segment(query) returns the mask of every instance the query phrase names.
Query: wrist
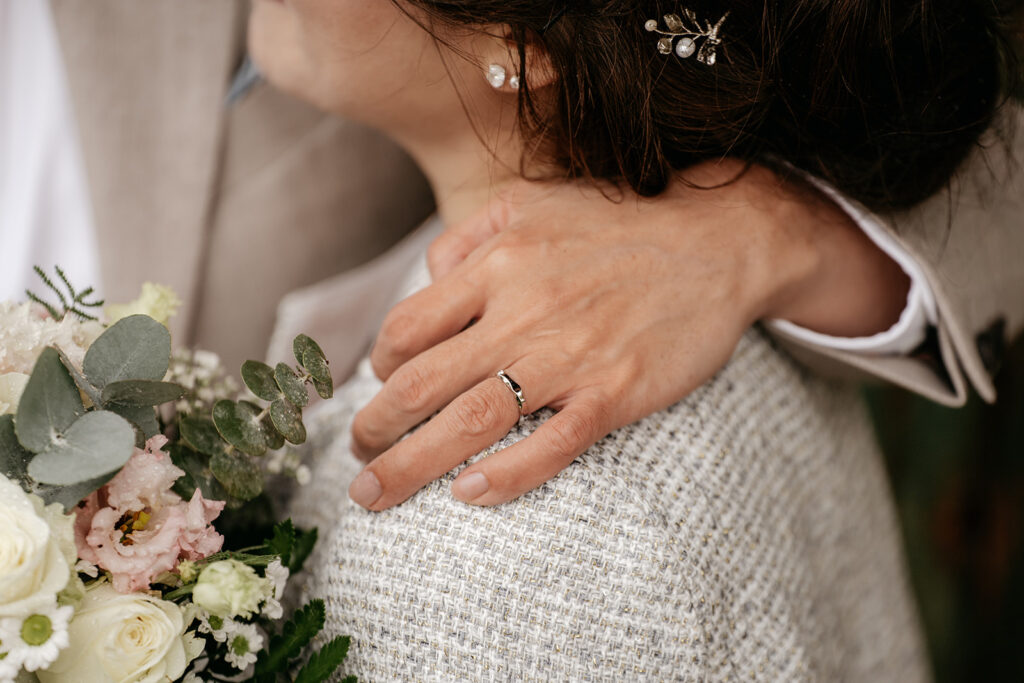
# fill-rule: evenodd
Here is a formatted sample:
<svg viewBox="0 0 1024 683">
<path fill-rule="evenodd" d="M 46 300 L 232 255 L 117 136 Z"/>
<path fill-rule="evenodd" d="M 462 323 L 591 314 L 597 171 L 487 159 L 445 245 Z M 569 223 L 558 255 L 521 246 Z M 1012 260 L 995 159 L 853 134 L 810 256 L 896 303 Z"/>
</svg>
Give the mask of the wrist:
<svg viewBox="0 0 1024 683">
<path fill-rule="evenodd" d="M 870 336 L 888 329 L 897 322 L 906 304 L 911 281 L 900 265 L 870 239 L 849 214 L 821 192 L 807 184 L 780 184 L 780 191 L 784 196 L 777 201 L 768 223 L 775 238 L 773 256 L 781 266 L 767 289 L 768 295 L 762 302 L 760 317 L 783 319 L 810 330 L 837 337 L 859 337 Z"/>
</svg>

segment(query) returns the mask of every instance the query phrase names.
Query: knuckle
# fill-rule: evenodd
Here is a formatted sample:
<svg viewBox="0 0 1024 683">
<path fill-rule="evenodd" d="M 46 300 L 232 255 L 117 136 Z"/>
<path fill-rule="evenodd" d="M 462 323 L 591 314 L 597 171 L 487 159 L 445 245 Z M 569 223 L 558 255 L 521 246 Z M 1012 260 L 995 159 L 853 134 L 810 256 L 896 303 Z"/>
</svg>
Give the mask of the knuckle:
<svg viewBox="0 0 1024 683">
<path fill-rule="evenodd" d="M 407 413 L 419 413 L 430 408 L 429 402 L 433 394 L 429 375 L 415 366 L 405 365 L 400 368 L 389 378 L 388 382 L 391 386 L 391 393 L 395 404 L 398 409 Z"/>
<path fill-rule="evenodd" d="M 371 426 L 369 420 L 364 413 L 358 413 L 353 420 L 351 430 L 351 437 L 356 455 L 361 456 L 370 453 L 374 453 L 379 451 L 386 447 L 383 436 Z"/>
<path fill-rule="evenodd" d="M 387 317 L 382 325 L 378 341 L 379 350 L 386 356 L 395 357 L 404 357 L 415 349 L 416 341 L 419 336 L 417 332 L 418 318 L 414 315 L 406 312 L 400 303 Z"/>
<path fill-rule="evenodd" d="M 480 437 L 485 435 L 489 432 L 500 422 L 501 416 L 487 396 L 479 392 L 470 392 L 457 400 L 452 406 L 451 422 L 453 429 L 458 435 L 468 437 Z"/>
<path fill-rule="evenodd" d="M 551 437 L 558 454 L 569 459 L 575 458 L 593 439 L 596 432 L 596 420 L 592 415 L 574 412 L 560 413 L 561 419 L 550 422 L 552 431 Z"/>
</svg>

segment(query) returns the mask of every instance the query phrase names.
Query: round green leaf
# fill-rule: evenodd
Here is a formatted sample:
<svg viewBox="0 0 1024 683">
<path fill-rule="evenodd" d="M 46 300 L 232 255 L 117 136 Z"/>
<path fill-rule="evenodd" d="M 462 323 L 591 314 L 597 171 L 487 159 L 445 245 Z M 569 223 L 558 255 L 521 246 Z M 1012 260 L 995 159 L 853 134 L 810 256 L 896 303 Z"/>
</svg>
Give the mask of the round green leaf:
<svg viewBox="0 0 1024 683">
<path fill-rule="evenodd" d="M 315 379 L 314 378 L 313 384 L 318 394 L 321 398 L 328 399 L 333 397 L 333 392 L 334 390 L 332 382 L 321 382 Z"/>
<path fill-rule="evenodd" d="M 242 453 L 234 452 L 225 452 L 211 458 L 210 468 L 215 478 L 230 495 L 244 501 L 253 499 L 263 491 L 263 481 L 262 474 L 258 465 L 252 458 Z"/>
<path fill-rule="evenodd" d="M 274 424 L 271 416 L 269 413 L 263 417 L 263 425 L 264 431 L 267 441 L 267 449 L 272 451 L 277 450 L 283 447 L 285 443 L 285 439 L 278 430 Z"/>
<path fill-rule="evenodd" d="M 272 401 L 282 395 L 275 380 L 275 371 L 268 365 L 258 361 L 248 360 L 242 365 L 241 374 L 243 381 L 253 394 L 266 401 Z"/>
<path fill-rule="evenodd" d="M 75 422 L 46 450 L 38 455 L 29 463 L 28 472 L 31 477 L 44 484 L 69 485 L 85 482 L 115 471 L 124 465 L 134 452 L 135 444 L 135 433 L 130 424 L 119 416 L 107 411 L 94 411 L 85 414 Z"/>
<path fill-rule="evenodd" d="M 242 452 L 256 456 L 262 456 L 266 451 L 266 438 L 260 418 L 261 409 L 255 404 L 245 401 L 235 402 L 224 398 L 215 404 L 213 410 L 213 420 L 219 433 L 230 444 Z"/>
<path fill-rule="evenodd" d="M 211 420 L 193 417 L 183 417 L 180 421 L 179 426 L 183 439 L 196 451 L 211 457 L 227 450 L 227 444 Z"/>
<path fill-rule="evenodd" d="M 139 379 L 161 381 L 168 370 L 171 345 L 171 337 L 166 327 L 147 315 L 133 315 L 119 321 L 105 331 L 92 345 L 87 352 L 83 364 L 85 375 L 90 382 L 101 389 L 110 383 L 125 380 Z"/>
<path fill-rule="evenodd" d="M 289 366 L 283 363 L 279 363 L 274 370 L 274 375 L 277 385 L 288 401 L 298 407 L 303 407 L 308 404 L 309 398 L 305 384 L 294 372 Z"/>
<path fill-rule="evenodd" d="M 322 355 L 308 349 L 302 363 L 303 366 L 314 380 L 324 383 L 332 383 L 332 379 L 327 360 Z"/>
<path fill-rule="evenodd" d="M 20 399 L 16 421 L 16 433 L 22 445 L 30 451 L 40 453 L 56 443 L 60 435 L 85 412 L 79 391 L 70 375 L 61 362 L 57 350 L 50 348 L 43 350 L 35 365 L 30 378 Z"/>
<path fill-rule="evenodd" d="M 301 418 L 301 412 L 291 403 L 284 399 L 278 399 L 271 404 L 270 414 L 274 425 L 286 440 L 294 444 L 302 444 L 306 439 L 306 431 Z"/>
<path fill-rule="evenodd" d="M 102 400 L 104 404 L 113 403 L 134 407 L 152 407 L 176 400 L 186 393 L 184 387 L 177 384 L 167 382 L 147 380 L 123 380 L 109 383 L 102 389 Z"/>
<path fill-rule="evenodd" d="M 304 364 L 304 357 L 307 352 L 319 355 L 322 359 L 326 360 L 326 356 L 318 344 L 311 338 L 304 334 L 299 334 L 293 341 L 293 352 L 298 363 Z"/>
</svg>

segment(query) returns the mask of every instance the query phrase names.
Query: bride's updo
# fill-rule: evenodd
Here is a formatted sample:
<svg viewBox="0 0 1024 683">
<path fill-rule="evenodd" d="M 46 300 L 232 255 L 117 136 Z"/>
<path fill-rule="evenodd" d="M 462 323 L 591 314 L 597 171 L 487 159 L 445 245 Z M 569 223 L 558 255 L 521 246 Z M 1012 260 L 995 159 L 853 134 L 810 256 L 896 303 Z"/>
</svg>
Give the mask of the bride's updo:
<svg viewBox="0 0 1024 683">
<path fill-rule="evenodd" d="M 725 155 L 766 163 L 780 158 L 824 178 L 877 211 L 908 207 L 940 190 L 993 119 L 995 112 L 1019 76 L 1020 64 L 1009 38 L 1012 17 L 1019 33 L 1021 0 L 684 0 L 683 4 L 627 0 L 404 0 L 428 13 L 434 34 L 443 39 L 442 25 L 508 25 L 511 46 L 523 65 L 528 45 L 543 46 L 558 77 L 553 91 L 531 91 L 529 73 L 520 73 L 520 119 L 527 136 L 544 141 L 554 157 L 571 175 L 617 180 L 648 196 L 664 190 L 673 170 Z M 714 66 L 658 52 L 657 37 L 644 24 L 690 9 L 701 22 L 715 23 L 728 11 Z"/>
</svg>

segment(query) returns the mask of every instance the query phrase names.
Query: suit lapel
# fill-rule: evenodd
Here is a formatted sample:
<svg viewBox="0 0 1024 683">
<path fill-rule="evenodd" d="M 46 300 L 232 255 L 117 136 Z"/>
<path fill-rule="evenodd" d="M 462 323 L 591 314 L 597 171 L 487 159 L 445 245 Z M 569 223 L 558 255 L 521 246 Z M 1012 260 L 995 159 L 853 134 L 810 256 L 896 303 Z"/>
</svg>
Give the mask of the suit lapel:
<svg viewBox="0 0 1024 683">
<path fill-rule="evenodd" d="M 85 164 L 103 272 L 103 292 L 108 300 L 128 300 L 136 296 L 141 283 L 147 280 L 172 285 L 186 304 L 174 327 L 180 341 L 189 342 L 189 323 L 202 287 L 206 236 L 219 169 L 225 93 L 242 49 L 241 26 L 245 6 L 238 0 L 151 0 L 143 3 L 121 0 L 51 0 L 65 63 Z"/>
</svg>

